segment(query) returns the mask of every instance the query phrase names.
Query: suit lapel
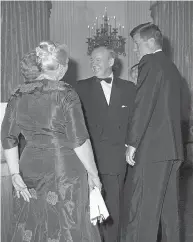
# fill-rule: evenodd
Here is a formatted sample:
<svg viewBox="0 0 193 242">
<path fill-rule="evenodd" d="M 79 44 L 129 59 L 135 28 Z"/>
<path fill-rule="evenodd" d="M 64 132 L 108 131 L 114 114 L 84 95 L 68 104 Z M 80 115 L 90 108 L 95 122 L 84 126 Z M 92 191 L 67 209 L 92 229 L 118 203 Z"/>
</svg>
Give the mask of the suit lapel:
<svg viewBox="0 0 193 242">
<path fill-rule="evenodd" d="M 103 90 L 100 83 L 96 81 L 93 78 L 93 82 L 92 89 L 93 87 L 92 93 L 92 97 L 93 101 L 98 105 L 96 106 L 99 106 L 102 111 L 103 109 L 106 113 L 106 110 L 108 107 L 105 97 Z"/>
<path fill-rule="evenodd" d="M 96 121 L 93 122 L 100 124 L 103 128 L 104 121 L 105 116 L 106 117 L 108 110 L 108 105 L 106 101 L 104 93 L 100 83 L 98 81 L 97 83 L 94 77 L 92 80 L 92 85 L 91 92 L 90 91 L 91 98 L 90 99 L 92 103 L 91 106 L 92 110 L 91 111 L 93 115 L 92 119 Z"/>
<path fill-rule="evenodd" d="M 109 106 L 109 113 L 114 112 L 114 110 L 118 108 L 119 106 L 120 108 L 121 100 L 121 89 L 120 89 L 118 80 L 115 76 L 114 78 L 111 92 L 111 96 Z"/>
</svg>

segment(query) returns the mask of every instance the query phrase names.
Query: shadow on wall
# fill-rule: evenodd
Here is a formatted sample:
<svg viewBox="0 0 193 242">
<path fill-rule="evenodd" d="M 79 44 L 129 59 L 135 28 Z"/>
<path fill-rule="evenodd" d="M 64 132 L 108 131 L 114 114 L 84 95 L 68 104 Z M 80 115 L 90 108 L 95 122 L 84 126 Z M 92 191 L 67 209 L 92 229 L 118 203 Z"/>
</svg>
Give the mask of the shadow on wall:
<svg viewBox="0 0 193 242">
<path fill-rule="evenodd" d="M 182 119 L 182 131 L 184 144 L 186 144 L 190 142 L 189 125 L 191 106 L 191 94 L 190 89 L 188 85 L 188 82 L 182 76 L 181 81 L 181 93 L 182 105 L 181 109 Z M 165 35 L 163 38 L 163 50 L 166 55 L 172 60 L 173 60 L 173 55 L 174 51 L 169 40 Z"/>
<path fill-rule="evenodd" d="M 179 206 L 181 226 L 180 230 L 181 232 L 180 237 L 181 235 L 181 241 L 185 241 L 188 242 L 192 241 L 193 237 L 192 233 L 193 221 L 193 184 L 193 170 L 192 149 L 193 141 L 190 132 L 190 126 L 191 122 L 190 118 L 191 104 L 191 94 L 190 89 L 186 80 L 183 77 L 181 80 L 182 86 L 181 84 L 182 105 L 181 109 L 182 115 L 182 133 L 184 145 L 184 162 L 180 169 L 180 173 L 179 192 L 180 199 Z"/>
<path fill-rule="evenodd" d="M 62 79 L 61 81 L 67 82 L 69 84 L 74 88 L 75 88 L 78 77 L 78 63 L 73 59 L 69 59 L 68 68 L 68 70 L 65 75 Z"/>
<path fill-rule="evenodd" d="M 171 44 L 169 40 L 166 36 L 163 36 L 163 48 L 162 48 L 164 53 L 171 59 L 173 60 L 173 46 L 172 48 Z"/>
<path fill-rule="evenodd" d="M 121 59 L 117 58 L 116 57 L 112 70 L 113 68 L 113 72 L 116 77 L 119 77 L 121 75 L 123 67 L 123 63 Z"/>
</svg>

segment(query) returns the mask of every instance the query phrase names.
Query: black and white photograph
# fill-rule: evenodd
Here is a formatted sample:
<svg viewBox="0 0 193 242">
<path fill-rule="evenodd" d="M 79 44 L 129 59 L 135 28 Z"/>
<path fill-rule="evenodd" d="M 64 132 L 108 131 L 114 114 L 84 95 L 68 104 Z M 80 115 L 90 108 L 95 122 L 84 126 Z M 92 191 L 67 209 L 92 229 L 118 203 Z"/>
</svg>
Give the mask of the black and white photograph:
<svg viewBox="0 0 193 242">
<path fill-rule="evenodd" d="M 1 207 L 0 211 L 1 217 L 0 242 L 193 242 L 193 1 L 107 1 L 72 1 L 11 1 L 1 0 L 1 115 L 0 119 L 1 147 L 1 176 L 0 181 Z"/>
</svg>

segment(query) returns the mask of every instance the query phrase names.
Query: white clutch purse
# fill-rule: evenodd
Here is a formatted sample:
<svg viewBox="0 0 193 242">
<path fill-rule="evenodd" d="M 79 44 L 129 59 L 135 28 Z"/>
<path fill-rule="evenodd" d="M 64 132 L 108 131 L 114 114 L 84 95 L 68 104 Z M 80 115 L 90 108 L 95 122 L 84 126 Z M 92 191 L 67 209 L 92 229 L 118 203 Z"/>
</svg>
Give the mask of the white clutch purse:
<svg viewBox="0 0 193 242">
<path fill-rule="evenodd" d="M 100 223 L 105 220 L 109 217 L 109 213 L 100 191 L 96 186 L 90 193 L 90 220 L 93 225 L 96 225 L 98 220 Z"/>
</svg>

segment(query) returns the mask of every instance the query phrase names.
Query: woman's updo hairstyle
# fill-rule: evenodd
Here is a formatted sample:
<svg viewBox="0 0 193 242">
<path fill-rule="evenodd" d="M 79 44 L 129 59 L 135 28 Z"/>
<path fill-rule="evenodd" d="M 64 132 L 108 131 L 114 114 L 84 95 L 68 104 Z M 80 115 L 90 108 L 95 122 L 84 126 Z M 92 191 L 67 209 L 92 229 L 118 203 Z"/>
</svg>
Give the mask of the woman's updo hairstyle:
<svg viewBox="0 0 193 242">
<path fill-rule="evenodd" d="M 25 54 L 20 63 L 21 72 L 24 77 L 28 80 L 28 79 L 32 79 L 32 80 L 37 78 L 41 73 L 41 69 L 37 62 L 37 60 L 36 51 L 34 50 L 30 52 L 26 54 Z"/>
<path fill-rule="evenodd" d="M 67 47 L 64 45 L 60 45 L 56 43 L 54 43 L 50 41 L 44 41 L 43 43 L 42 41 L 36 49 L 37 61 L 40 68 L 40 69 L 47 70 L 55 70 L 57 69 L 59 65 L 61 65 L 65 66 L 67 63 L 68 58 Z"/>
<path fill-rule="evenodd" d="M 59 68 L 61 66 L 66 66 L 68 63 L 68 55 L 67 46 L 58 44 L 51 41 L 42 41 L 36 49 L 26 54 L 21 61 L 21 72 L 26 79 L 35 79 L 46 71 L 49 70 L 55 70 Z"/>
</svg>

